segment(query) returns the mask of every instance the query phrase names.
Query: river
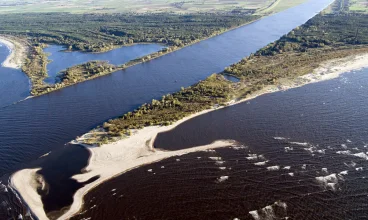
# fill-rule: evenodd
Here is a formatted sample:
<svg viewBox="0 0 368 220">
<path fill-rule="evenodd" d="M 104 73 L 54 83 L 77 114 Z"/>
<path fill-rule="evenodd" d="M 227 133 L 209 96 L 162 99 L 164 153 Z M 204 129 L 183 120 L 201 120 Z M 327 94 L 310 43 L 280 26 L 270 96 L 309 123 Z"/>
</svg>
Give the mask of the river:
<svg viewBox="0 0 368 220">
<path fill-rule="evenodd" d="M 238 61 L 242 58 L 282 36 L 295 27 L 301 25 L 329 4 L 332 0 L 312 0 L 304 4 L 265 18 L 253 23 L 187 47 L 154 60 L 93 80 L 82 83 L 45 95 L 26 100 L 0 109 L 0 174 L 4 175 L 25 167 L 34 166 L 31 162 L 48 152 L 66 148 L 64 144 L 110 118 L 116 117 L 135 108 L 141 104 L 175 91 L 184 86 L 188 86 L 205 78 L 215 72 L 220 72 L 227 66 Z"/>
<path fill-rule="evenodd" d="M 86 195 L 84 209 L 72 219 L 158 219 L 162 220 L 177 219 L 254 219 L 258 220 L 281 219 L 298 219 L 309 220 L 332 219 L 368 219 L 368 129 L 366 125 L 368 106 L 368 68 L 358 71 L 344 74 L 339 78 L 277 93 L 264 95 L 250 101 L 208 113 L 184 122 L 171 131 L 159 134 L 154 144 L 158 149 L 175 150 L 208 144 L 219 139 L 229 139 L 239 141 L 238 147 L 189 154 L 184 156 L 171 158 L 133 170 L 100 185 Z"/>
</svg>

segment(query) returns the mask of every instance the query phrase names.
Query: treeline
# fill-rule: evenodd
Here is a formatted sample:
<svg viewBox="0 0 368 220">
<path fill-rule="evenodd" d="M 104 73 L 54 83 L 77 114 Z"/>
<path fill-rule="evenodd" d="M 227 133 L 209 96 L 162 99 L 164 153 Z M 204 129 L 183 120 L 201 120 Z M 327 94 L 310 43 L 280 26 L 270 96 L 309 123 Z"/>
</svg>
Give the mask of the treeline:
<svg viewBox="0 0 368 220">
<path fill-rule="evenodd" d="M 193 113 L 219 105 L 224 105 L 230 100 L 243 98 L 269 85 L 278 85 L 282 79 L 293 80 L 298 76 L 310 73 L 324 62 L 330 60 L 368 52 L 367 36 L 368 30 L 368 15 L 362 15 L 346 13 L 336 13 L 334 14 L 317 15 L 305 24 L 295 29 L 277 41 L 225 69 L 223 73 L 229 74 L 239 78 L 241 82 L 231 82 L 224 79 L 221 75 L 215 74 L 197 84 L 172 94 L 164 96 L 161 100 L 153 100 L 150 104 L 145 104 L 132 112 L 126 114 L 119 118 L 110 120 L 90 136 L 85 142 L 98 145 L 117 140 L 122 136 L 129 135 L 131 130 L 153 125 L 167 125 Z"/>
<path fill-rule="evenodd" d="M 236 13 L 218 14 L 194 14 L 190 15 L 164 14 L 100 14 L 80 14 L 58 13 L 46 13 L 38 14 L 31 13 L 27 14 L 11 14 L 0 17 L 0 34 L 5 34 L 26 37 L 34 44 L 40 43 L 65 45 L 70 50 L 78 50 L 90 52 L 100 52 L 110 50 L 118 46 L 127 45 L 134 43 L 162 43 L 167 45 L 180 47 L 188 44 L 196 40 L 205 38 L 221 32 L 227 29 L 238 26 L 258 18 L 257 16 Z"/>
</svg>

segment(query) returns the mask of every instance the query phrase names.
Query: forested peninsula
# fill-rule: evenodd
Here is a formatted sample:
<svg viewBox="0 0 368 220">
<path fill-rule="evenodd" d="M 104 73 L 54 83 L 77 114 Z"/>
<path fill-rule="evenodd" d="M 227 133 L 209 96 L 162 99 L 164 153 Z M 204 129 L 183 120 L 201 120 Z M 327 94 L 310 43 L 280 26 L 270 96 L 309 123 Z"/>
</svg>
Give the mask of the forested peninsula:
<svg viewBox="0 0 368 220">
<path fill-rule="evenodd" d="M 325 62 L 368 53 L 368 14 L 361 12 L 349 12 L 349 2 L 345 0 L 337 0 L 326 10 L 317 15 L 301 26 L 296 28 L 275 42 L 268 45 L 255 53 L 228 67 L 221 73 L 212 75 L 206 79 L 172 94 L 165 95 L 159 100 L 154 100 L 150 103 L 144 104 L 135 110 L 115 119 L 110 120 L 81 138 L 80 142 L 99 145 L 113 142 L 130 135 L 132 131 L 148 126 L 156 125 L 161 126 L 169 125 L 185 117 L 204 110 L 226 105 L 244 99 L 269 86 L 278 88 L 288 84 L 292 87 L 305 84 L 308 80 L 299 77 L 313 72 Z M 225 79 L 224 74 L 233 75 L 241 80 L 238 82 L 233 82 Z"/>
<path fill-rule="evenodd" d="M 227 12 L 225 13 L 203 13 L 180 15 L 167 13 L 153 14 L 136 14 L 132 13 L 122 14 L 71 14 L 67 13 L 21 14 L 11 14 L 0 17 L 0 35 L 16 37 L 28 42 L 29 46 L 27 57 L 21 69 L 28 75 L 32 83 L 31 95 L 35 96 L 40 95 L 71 85 L 129 67 L 133 65 L 153 59 L 199 41 L 211 37 L 261 18 L 257 15 L 252 15 L 247 12 L 235 13 Z M 47 69 L 48 55 L 42 50 L 49 44 L 65 45 L 65 51 L 102 52 L 137 43 L 156 43 L 168 46 L 162 50 L 144 57 L 139 58 L 118 66 L 111 65 L 101 61 L 85 63 L 63 71 L 56 80 L 56 84 L 48 84 L 43 81 L 48 77 Z"/>
</svg>

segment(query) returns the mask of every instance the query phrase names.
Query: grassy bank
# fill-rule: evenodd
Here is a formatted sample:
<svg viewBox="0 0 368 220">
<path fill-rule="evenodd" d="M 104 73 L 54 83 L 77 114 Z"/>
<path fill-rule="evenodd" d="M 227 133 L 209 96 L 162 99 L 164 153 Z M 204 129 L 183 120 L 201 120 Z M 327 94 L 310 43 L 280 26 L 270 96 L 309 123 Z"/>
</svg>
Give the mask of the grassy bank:
<svg viewBox="0 0 368 220">
<path fill-rule="evenodd" d="M 221 74 L 215 74 L 204 80 L 188 88 L 183 88 L 178 92 L 164 96 L 159 100 L 153 100 L 148 104 L 144 104 L 137 109 L 118 118 L 110 120 L 90 134 L 85 143 L 101 144 L 116 140 L 130 134 L 131 130 L 153 125 L 168 125 L 191 114 L 220 105 L 226 105 L 229 101 L 245 98 L 268 85 L 277 85 L 284 80 L 292 80 L 299 76 L 310 73 L 326 61 L 342 58 L 357 54 L 368 53 L 368 15 L 347 12 L 342 10 L 334 10 L 334 14 L 324 12 L 316 16 L 300 27 L 298 27 L 277 41 L 225 69 Z M 241 81 L 236 83 L 224 80 L 223 73 L 237 76 Z M 340 4 L 339 0 L 335 4 Z"/>
</svg>

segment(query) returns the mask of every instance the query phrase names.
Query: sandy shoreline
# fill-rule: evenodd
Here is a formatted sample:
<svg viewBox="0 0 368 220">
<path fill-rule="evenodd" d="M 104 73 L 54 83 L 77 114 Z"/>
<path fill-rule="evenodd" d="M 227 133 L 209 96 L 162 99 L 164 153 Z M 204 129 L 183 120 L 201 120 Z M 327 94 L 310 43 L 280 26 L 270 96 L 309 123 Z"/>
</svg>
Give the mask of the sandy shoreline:
<svg viewBox="0 0 368 220">
<path fill-rule="evenodd" d="M 8 68 L 20 69 L 26 57 L 27 49 L 27 48 L 23 42 L 12 37 L 4 36 L 0 36 L 0 43 L 4 44 L 9 50 L 10 52 L 6 59 L 3 61 L 1 65 Z"/>
<path fill-rule="evenodd" d="M 85 146 L 91 153 L 89 164 L 86 168 L 87 173 L 74 176 L 73 178 L 80 182 L 85 181 L 94 176 L 100 175 L 100 178 L 94 182 L 87 185 L 77 191 L 74 196 L 74 201 L 69 211 L 59 218 L 61 219 L 67 219 L 76 214 L 81 208 L 83 204 L 83 196 L 89 191 L 103 182 L 125 172 L 143 165 L 153 163 L 170 157 L 183 155 L 188 153 L 236 145 L 235 141 L 227 140 L 220 140 L 208 145 L 175 151 L 163 151 L 153 148 L 153 142 L 158 133 L 170 130 L 174 128 L 178 125 L 197 116 L 222 108 L 223 107 L 206 110 L 189 116 L 178 121 L 172 125 L 165 127 L 156 126 L 146 127 L 137 131 L 131 136 L 125 139 L 99 147 Z M 312 73 L 292 79 L 286 79 L 281 84 L 268 86 L 256 92 L 251 96 L 243 100 L 229 102 L 229 106 L 250 100 L 264 94 L 285 90 L 302 86 L 311 83 L 319 82 L 339 77 L 343 73 L 368 67 L 368 54 L 361 54 L 339 59 L 332 60 L 323 64 Z M 19 171 L 12 175 L 11 180 L 11 185 L 20 194 L 22 198 L 28 205 L 34 214 L 40 219 L 47 219 L 46 215 L 42 207 L 40 196 L 36 192 L 33 182 L 35 170 L 24 169 Z M 78 140 L 83 142 L 83 136 Z"/>
</svg>

